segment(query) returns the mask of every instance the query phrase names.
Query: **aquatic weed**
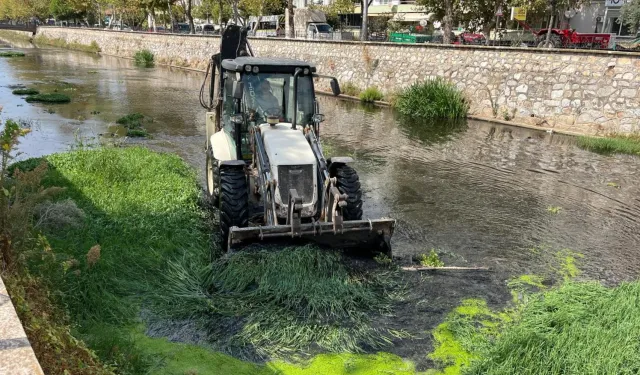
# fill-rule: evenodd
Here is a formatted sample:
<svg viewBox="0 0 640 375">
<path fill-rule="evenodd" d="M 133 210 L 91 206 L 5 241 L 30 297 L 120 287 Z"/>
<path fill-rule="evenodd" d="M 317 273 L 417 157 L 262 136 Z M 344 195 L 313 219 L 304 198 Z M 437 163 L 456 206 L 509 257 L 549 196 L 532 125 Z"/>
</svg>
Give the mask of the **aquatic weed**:
<svg viewBox="0 0 640 375">
<path fill-rule="evenodd" d="M 463 93 L 452 83 L 440 78 L 435 78 L 420 83 L 416 83 L 400 93 L 395 103 L 395 108 L 403 115 L 415 118 L 430 119 L 439 118 L 456 119 L 466 117 L 469 107 Z"/>
<path fill-rule="evenodd" d="M 136 65 L 144 67 L 153 67 L 154 63 L 154 54 L 150 51 L 146 49 L 144 49 L 136 52 L 134 56 L 134 61 Z"/>
<path fill-rule="evenodd" d="M 384 97 L 382 93 L 376 86 L 371 86 L 373 87 L 369 87 L 363 91 L 359 94 L 359 97 L 362 102 L 369 103 L 373 103 L 373 102 L 382 100 Z"/>
</svg>

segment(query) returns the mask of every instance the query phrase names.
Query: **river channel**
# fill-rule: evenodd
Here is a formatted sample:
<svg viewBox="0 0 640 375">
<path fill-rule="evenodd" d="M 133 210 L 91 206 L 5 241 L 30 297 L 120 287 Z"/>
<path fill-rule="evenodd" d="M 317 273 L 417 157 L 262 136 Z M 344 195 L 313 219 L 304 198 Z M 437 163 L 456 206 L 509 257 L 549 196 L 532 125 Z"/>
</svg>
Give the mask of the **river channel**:
<svg viewBox="0 0 640 375">
<path fill-rule="evenodd" d="M 558 251 L 565 249 L 584 255 L 578 260 L 582 277 L 611 284 L 634 279 L 640 275 L 640 158 L 625 155 L 603 156 L 577 148 L 574 138 L 553 133 L 476 121 L 458 127 L 434 126 L 405 122 L 389 109 L 372 108 L 323 96 L 319 102 L 326 117 L 320 134 L 335 152 L 354 157 L 364 191 L 364 213 L 368 218 L 391 217 L 398 221 L 393 247 L 397 262 L 408 264 L 414 256 L 438 248 L 446 265 L 491 267 L 491 272 L 446 272 L 409 276 L 412 296 L 400 310 L 396 324 L 401 327 L 421 325 L 426 340 L 429 331 L 463 298 L 475 297 L 484 298 L 494 305 L 501 305 L 510 298 L 504 282 L 511 276 L 544 272 Z M 130 60 L 55 49 L 23 48 L 25 58 L 0 58 L 0 102 L 3 119 L 22 119 L 36 128 L 20 145 L 21 158 L 43 155 L 68 149 L 76 143 L 76 138 L 109 137 L 116 119 L 129 113 L 138 112 L 154 119 L 147 127 L 152 136 L 149 140 L 135 141 L 161 151 L 176 153 L 201 172 L 204 164 L 204 110 L 199 106 L 198 95 L 203 77 L 202 73 L 164 67 L 145 69 L 135 67 Z M 72 103 L 64 105 L 28 104 L 23 98 L 12 95 L 9 86 L 18 84 L 63 92 L 72 96 Z M 429 346 L 419 339 L 401 343 L 391 351 L 408 358 L 424 358 Z"/>
</svg>

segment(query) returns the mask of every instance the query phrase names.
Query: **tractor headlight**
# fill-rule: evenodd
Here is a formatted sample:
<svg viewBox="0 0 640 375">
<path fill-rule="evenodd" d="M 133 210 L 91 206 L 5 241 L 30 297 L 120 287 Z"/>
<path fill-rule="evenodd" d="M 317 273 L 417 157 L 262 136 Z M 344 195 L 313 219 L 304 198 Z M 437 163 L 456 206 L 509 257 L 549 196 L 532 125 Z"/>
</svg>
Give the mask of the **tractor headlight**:
<svg viewBox="0 0 640 375">
<path fill-rule="evenodd" d="M 253 66 L 252 71 L 255 74 L 259 73 L 259 67 L 257 66 Z"/>
<path fill-rule="evenodd" d="M 305 68 L 303 71 L 303 73 L 304 75 L 308 75 L 309 73 L 309 68 Z"/>
<path fill-rule="evenodd" d="M 252 66 L 250 65 L 245 65 L 244 68 L 247 73 L 251 72 Z"/>
</svg>

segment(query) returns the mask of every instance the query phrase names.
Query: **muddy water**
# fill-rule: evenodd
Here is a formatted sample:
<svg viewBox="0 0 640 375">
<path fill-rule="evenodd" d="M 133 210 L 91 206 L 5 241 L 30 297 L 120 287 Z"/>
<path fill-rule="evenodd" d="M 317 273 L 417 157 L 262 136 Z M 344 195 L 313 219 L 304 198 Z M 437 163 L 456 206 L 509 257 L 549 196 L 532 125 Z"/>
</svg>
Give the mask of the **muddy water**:
<svg viewBox="0 0 640 375">
<path fill-rule="evenodd" d="M 509 299 L 504 280 L 514 275 L 547 272 L 555 261 L 554 254 L 561 249 L 568 249 L 584 255 L 579 264 L 584 277 L 614 283 L 639 277 L 640 267 L 640 159 L 629 156 L 603 156 L 578 149 L 572 137 L 525 129 L 473 121 L 461 126 L 414 124 L 398 119 L 392 111 L 368 108 L 327 97 L 320 97 L 321 107 L 327 118 L 320 135 L 339 153 L 353 156 L 365 193 L 365 215 L 372 218 L 386 216 L 398 219 L 397 231 L 393 240 L 394 252 L 400 263 L 409 263 L 411 258 L 432 248 L 439 249 L 448 265 L 492 267 L 492 272 L 407 274 L 411 296 L 398 310 L 397 319 L 379 323 L 410 330 L 416 337 L 399 342 L 391 351 L 425 365 L 425 355 L 430 349 L 429 331 L 463 298 L 476 297 L 486 298 L 491 304 L 500 305 Z M 203 74 L 168 68 L 139 69 L 128 60 L 60 50 L 25 49 L 26 58 L 0 59 L 0 102 L 3 118 L 25 119 L 37 128 L 21 144 L 22 157 L 37 156 L 67 149 L 76 143 L 75 138 L 110 137 L 113 121 L 127 113 L 139 112 L 155 120 L 147 126 L 153 138 L 141 142 L 159 150 L 177 153 L 202 172 L 203 166 L 204 118 L 197 97 Z M 73 103 L 65 105 L 29 104 L 12 94 L 8 85 L 22 84 L 49 92 L 56 90 L 70 95 Z M 560 207 L 558 214 L 549 213 L 548 207 Z"/>
</svg>

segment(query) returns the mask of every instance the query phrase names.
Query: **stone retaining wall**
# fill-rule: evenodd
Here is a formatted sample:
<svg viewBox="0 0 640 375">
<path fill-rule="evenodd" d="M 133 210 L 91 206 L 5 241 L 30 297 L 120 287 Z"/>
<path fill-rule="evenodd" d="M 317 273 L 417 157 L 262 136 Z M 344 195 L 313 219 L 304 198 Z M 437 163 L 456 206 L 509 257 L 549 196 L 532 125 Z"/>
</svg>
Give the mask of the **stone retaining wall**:
<svg viewBox="0 0 640 375">
<path fill-rule="evenodd" d="M 43 372 L 38 362 L 23 328 L 10 299 L 1 277 L 0 279 L 0 374 L 23 375 L 43 375 Z"/>
<path fill-rule="evenodd" d="M 551 50 L 473 46 L 405 45 L 387 43 L 289 40 L 266 38 L 250 39 L 253 50 L 259 56 L 274 56 L 296 58 L 314 62 L 318 67 L 319 72 L 336 76 L 342 84 L 350 82 L 363 89 L 375 85 L 387 94 L 392 94 L 416 82 L 433 77 L 443 77 L 453 82 L 465 92 L 471 103 L 471 115 L 502 118 L 516 116 L 514 121 L 588 134 L 604 134 L 612 132 L 640 132 L 640 54 L 605 51 Z M 142 48 L 151 50 L 159 63 L 199 69 L 204 69 L 211 55 L 218 49 L 219 37 L 175 35 L 45 27 L 39 29 L 37 35 L 85 44 L 95 41 L 106 54 L 129 57 Z"/>
</svg>

